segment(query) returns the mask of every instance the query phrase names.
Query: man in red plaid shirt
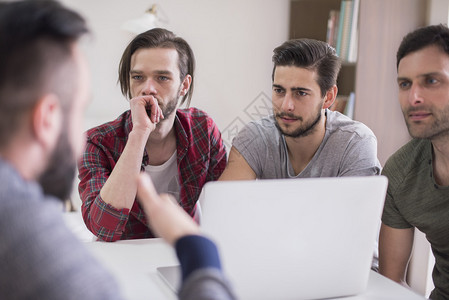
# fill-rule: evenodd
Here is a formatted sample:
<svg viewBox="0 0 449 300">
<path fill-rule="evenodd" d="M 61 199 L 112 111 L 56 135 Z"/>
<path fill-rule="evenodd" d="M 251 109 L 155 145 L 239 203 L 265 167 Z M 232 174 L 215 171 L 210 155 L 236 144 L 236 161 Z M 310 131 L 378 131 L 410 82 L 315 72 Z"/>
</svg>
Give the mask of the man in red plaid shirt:
<svg viewBox="0 0 449 300">
<path fill-rule="evenodd" d="M 220 176 L 226 165 L 226 151 L 219 131 L 213 120 L 203 112 L 195 108 L 178 109 L 178 106 L 185 103 L 189 106 L 193 90 L 195 62 L 193 52 L 185 40 L 164 29 L 156 28 L 140 34 L 132 40 L 124 52 L 119 67 L 119 80 L 123 94 L 130 99 L 130 110 L 126 111 L 115 120 L 91 129 L 87 133 L 87 145 L 79 165 L 79 190 L 82 202 L 82 214 L 87 227 L 99 238 L 106 241 L 113 241 L 121 239 L 146 238 L 153 237 L 144 213 L 135 198 L 137 190 L 136 179 L 140 172 L 144 171 L 150 174 L 159 193 L 168 193 L 174 195 L 183 209 L 193 217 L 196 211 L 196 202 L 203 186 L 206 182 L 215 180 Z"/>
</svg>

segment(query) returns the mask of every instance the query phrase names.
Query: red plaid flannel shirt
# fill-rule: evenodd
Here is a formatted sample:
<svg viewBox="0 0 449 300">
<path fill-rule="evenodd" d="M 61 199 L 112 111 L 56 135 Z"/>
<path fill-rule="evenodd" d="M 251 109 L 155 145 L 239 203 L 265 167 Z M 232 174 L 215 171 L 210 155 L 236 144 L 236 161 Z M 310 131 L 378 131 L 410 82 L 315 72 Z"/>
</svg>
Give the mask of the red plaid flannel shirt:
<svg viewBox="0 0 449 300">
<path fill-rule="evenodd" d="M 125 147 L 132 125 L 131 111 L 127 110 L 115 120 L 91 129 L 87 133 L 87 141 L 86 148 L 78 167 L 80 180 L 79 191 L 82 202 L 82 212 L 85 223 L 89 230 L 102 240 L 111 241 L 122 239 L 149 238 L 154 236 L 149 228 L 145 215 L 136 200 L 131 209 L 117 209 L 103 201 L 100 195 L 100 191 L 113 169 Z M 177 159 L 180 189 L 180 204 L 186 212 L 193 216 L 195 212 L 195 205 L 204 184 L 208 181 L 218 180 L 226 165 L 226 151 L 219 131 L 214 121 L 203 112 L 195 108 L 177 110 L 174 124 L 177 141 Z M 148 164 L 148 156 L 145 150 L 142 162 L 141 170 Z"/>
</svg>

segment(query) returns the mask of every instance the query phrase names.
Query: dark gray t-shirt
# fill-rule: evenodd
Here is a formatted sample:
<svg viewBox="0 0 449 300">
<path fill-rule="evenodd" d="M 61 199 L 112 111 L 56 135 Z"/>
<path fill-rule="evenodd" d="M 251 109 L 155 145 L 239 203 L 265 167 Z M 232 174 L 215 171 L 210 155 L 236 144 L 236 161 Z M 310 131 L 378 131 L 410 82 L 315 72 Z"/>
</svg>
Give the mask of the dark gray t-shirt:
<svg viewBox="0 0 449 300">
<path fill-rule="evenodd" d="M 382 222 L 390 227 L 402 229 L 415 227 L 424 233 L 431 246 L 435 259 L 435 266 L 432 274 L 435 288 L 430 297 L 434 300 L 449 299 L 449 186 L 439 186 L 433 177 L 432 154 L 432 146 L 430 140 L 414 139 L 400 149 L 388 159 L 382 172 L 389 180 L 387 195 L 382 218 Z"/>
<path fill-rule="evenodd" d="M 379 175 L 381 166 L 377 158 L 377 140 L 374 134 L 368 127 L 337 112 L 326 110 L 326 128 L 325 135 L 321 144 L 310 162 L 300 174 L 296 175 L 289 160 L 287 146 L 284 137 L 276 127 L 274 117 L 272 116 L 251 122 L 245 126 L 233 140 L 233 145 L 245 159 L 256 174 L 257 178 L 262 179 L 326 177 L 349 176 Z"/>
</svg>

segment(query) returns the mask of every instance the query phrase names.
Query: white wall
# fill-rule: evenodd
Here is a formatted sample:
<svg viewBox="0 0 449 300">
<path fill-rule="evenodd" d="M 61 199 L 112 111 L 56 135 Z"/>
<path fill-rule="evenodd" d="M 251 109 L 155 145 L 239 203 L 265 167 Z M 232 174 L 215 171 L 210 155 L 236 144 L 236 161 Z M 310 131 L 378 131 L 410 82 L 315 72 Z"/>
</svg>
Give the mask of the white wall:
<svg viewBox="0 0 449 300">
<path fill-rule="evenodd" d="M 436 25 L 441 23 L 447 25 L 448 23 L 449 9 L 449 1 L 447 0 L 428 0 L 427 17 L 427 24 L 432 25 Z"/>
<path fill-rule="evenodd" d="M 162 0 L 157 3 L 139 0 L 62 0 L 65 4 L 79 11 L 86 17 L 93 32 L 93 39 L 87 42 L 86 49 L 92 70 L 92 102 L 87 112 L 86 129 L 115 118 L 128 107 L 128 103 L 121 94 L 117 81 L 118 64 L 122 53 L 133 35 L 120 29 L 123 22 L 138 17 L 153 4 L 157 4 L 161 16 L 169 20 L 164 27 L 187 40 L 193 49 L 197 62 L 196 84 L 191 106 L 203 109 L 213 117 L 221 130 L 225 130 L 224 138 L 229 144 L 231 137 L 229 124 L 238 126 L 250 120 L 250 116 L 244 111 L 255 99 L 260 102 L 269 102 L 271 95 L 271 62 L 272 50 L 288 38 L 289 0 L 229 0 L 225 1 L 211 0 Z M 253 112 L 259 108 L 253 105 Z"/>
</svg>

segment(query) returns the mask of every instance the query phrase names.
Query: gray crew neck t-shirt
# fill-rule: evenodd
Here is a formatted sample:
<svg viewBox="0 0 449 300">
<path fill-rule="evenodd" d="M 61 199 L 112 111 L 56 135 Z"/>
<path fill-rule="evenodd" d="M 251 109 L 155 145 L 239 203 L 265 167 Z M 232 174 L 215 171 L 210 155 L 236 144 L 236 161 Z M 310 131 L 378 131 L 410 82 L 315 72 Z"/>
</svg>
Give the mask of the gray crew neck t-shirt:
<svg viewBox="0 0 449 300">
<path fill-rule="evenodd" d="M 371 130 L 365 125 L 337 112 L 326 110 L 326 128 L 324 138 L 312 159 L 303 171 L 296 175 L 289 160 L 286 142 L 284 137 L 276 127 L 273 115 L 247 124 L 233 140 L 233 145 L 244 158 L 256 174 L 257 178 L 262 179 L 293 178 L 328 177 L 378 175 L 381 167 L 377 157 L 377 139 Z"/>
</svg>

